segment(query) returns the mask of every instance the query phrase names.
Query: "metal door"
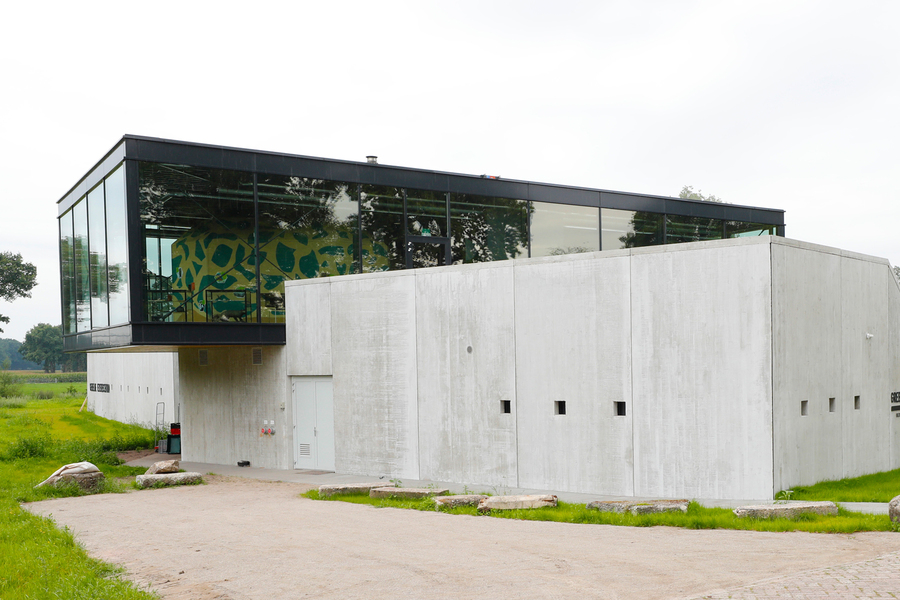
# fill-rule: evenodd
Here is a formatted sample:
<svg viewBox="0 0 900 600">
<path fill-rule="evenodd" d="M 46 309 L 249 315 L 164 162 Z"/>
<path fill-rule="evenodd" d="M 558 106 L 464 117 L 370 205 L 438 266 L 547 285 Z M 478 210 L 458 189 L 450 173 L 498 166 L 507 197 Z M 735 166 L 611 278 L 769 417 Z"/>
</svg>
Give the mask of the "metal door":
<svg viewBox="0 0 900 600">
<path fill-rule="evenodd" d="M 292 377 L 292 398 L 294 421 L 294 468 L 334 471 L 335 460 L 333 402 L 332 377 Z"/>
</svg>

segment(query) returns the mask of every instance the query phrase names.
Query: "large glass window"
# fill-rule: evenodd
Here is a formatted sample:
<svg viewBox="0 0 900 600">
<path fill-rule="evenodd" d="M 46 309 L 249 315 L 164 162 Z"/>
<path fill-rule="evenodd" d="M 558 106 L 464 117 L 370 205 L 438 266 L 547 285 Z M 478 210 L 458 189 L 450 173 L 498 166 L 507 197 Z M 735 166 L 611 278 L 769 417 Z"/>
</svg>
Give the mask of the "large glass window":
<svg viewBox="0 0 900 600">
<path fill-rule="evenodd" d="M 694 217 L 675 215 L 666 215 L 666 244 L 722 239 L 723 235 L 723 224 L 722 220 L 699 217 Z"/>
<path fill-rule="evenodd" d="M 408 189 L 406 193 L 407 207 L 407 234 L 417 236 L 448 237 L 447 216 L 447 194 L 443 192 L 425 191 Z"/>
<path fill-rule="evenodd" d="M 124 167 L 120 166 L 105 179 L 106 213 L 106 234 L 109 306 L 109 325 L 126 324 L 129 320 L 129 300 L 127 258 L 127 229 Z"/>
<path fill-rule="evenodd" d="M 594 207 L 575 206 L 538 202 L 533 202 L 531 217 L 531 256 L 536 257 L 596 251 L 600 249 L 599 222 L 599 209 Z"/>
<path fill-rule="evenodd" d="M 75 267 L 73 225 L 73 212 L 71 210 L 59 218 L 60 236 L 61 285 L 62 297 L 62 310 L 63 330 L 64 334 L 72 334 L 76 332 L 75 285 Z"/>
<path fill-rule="evenodd" d="M 91 329 L 90 274 L 90 257 L 88 243 L 88 219 L 87 202 L 82 198 L 73 208 L 74 246 L 75 268 L 75 308 L 76 332 L 88 331 Z"/>
<path fill-rule="evenodd" d="M 403 193 L 401 189 L 389 186 L 361 185 L 360 190 L 360 212 L 362 244 L 360 250 L 362 272 L 370 272 L 401 269 L 405 267 L 405 253 L 404 248 L 405 240 L 403 220 Z"/>
<path fill-rule="evenodd" d="M 777 235 L 777 227 L 774 225 L 734 221 L 728 221 L 726 224 L 726 238 L 747 237 L 773 235 Z"/>
<path fill-rule="evenodd" d="M 630 248 L 658 245 L 663 243 L 663 214 L 643 211 L 632 211 L 612 209 L 602 209 L 603 245 L 603 250 Z"/>
<path fill-rule="evenodd" d="M 255 257 L 255 213 L 253 199 L 253 177 L 250 173 L 165 164 L 140 163 L 139 176 L 140 212 L 145 251 L 143 273 L 146 303 L 144 313 L 149 321 L 256 322 L 257 288 Z"/>
<path fill-rule="evenodd" d="M 335 275 L 344 275 L 358 272 L 357 248 L 358 240 L 358 204 L 356 196 L 356 184 L 296 177 L 259 175 L 258 180 L 260 273 L 261 279 L 261 322 L 284 322 L 284 281 Z"/>
<path fill-rule="evenodd" d="M 89 231 L 91 327 L 96 328 L 105 327 L 109 325 L 108 312 L 108 299 L 105 204 L 104 187 L 102 183 L 87 194 Z"/>
<path fill-rule="evenodd" d="M 527 236 L 528 201 L 472 195 L 452 194 L 450 203 L 451 221 L 451 251 L 454 264 L 495 261 L 527 256 L 528 234 Z"/>
</svg>

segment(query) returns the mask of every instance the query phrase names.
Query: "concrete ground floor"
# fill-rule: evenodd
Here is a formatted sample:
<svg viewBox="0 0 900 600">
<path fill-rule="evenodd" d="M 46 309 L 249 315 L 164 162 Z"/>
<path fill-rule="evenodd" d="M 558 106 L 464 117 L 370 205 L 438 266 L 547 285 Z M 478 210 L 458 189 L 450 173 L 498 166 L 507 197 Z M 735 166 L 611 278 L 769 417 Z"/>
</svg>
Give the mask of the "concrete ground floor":
<svg viewBox="0 0 900 600">
<path fill-rule="evenodd" d="M 244 477 L 209 476 L 209 485 L 48 500 L 24 506 L 69 528 L 91 556 L 120 565 L 128 578 L 168 599 L 223 600 L 285 598 L 593 598 L 627 600 L 736 598 L 743 599 L 894 597 L 900 594 L 900 535 L 886 531 L 846 535 L 686 529 L 663 527 L 641 528 L 520 521 L 312 501 L 299 495 L 311 485 L 257 480 Z M 263 475 L 266 469 L 245 470 L 246 474 Z M 342 475 L 313 476 L 334 480 Z"/>
</svg>

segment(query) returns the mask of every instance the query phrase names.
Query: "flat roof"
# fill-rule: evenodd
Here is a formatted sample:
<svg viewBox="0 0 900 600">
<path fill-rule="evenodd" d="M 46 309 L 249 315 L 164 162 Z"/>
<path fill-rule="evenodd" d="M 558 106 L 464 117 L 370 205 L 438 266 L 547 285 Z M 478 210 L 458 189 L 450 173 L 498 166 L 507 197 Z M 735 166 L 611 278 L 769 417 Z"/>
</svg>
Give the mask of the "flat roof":
<svg viewBox="0 0 900 600">
<path fill-rule="evenodd" d="M 460 193 L 564 204 L 642 211 L 780 225 L 784 225 L 784 210 L 610 190 L 439 171 L 357 161 L 342 160 L 180 141 L 125 134 L 58 202 L 60 215 L 66 211 L 121 161 L 130 160 L 176 164 L 279 175 L 308 177 L 362 184 L 385 185 L 406 188 Z"/>
</svg>

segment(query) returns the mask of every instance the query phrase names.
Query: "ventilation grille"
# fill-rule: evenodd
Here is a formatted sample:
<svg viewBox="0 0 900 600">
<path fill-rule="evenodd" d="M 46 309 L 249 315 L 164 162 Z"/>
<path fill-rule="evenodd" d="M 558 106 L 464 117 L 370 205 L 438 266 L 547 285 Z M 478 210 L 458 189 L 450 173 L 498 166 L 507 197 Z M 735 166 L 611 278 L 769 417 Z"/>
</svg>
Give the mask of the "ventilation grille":
<svg viewBox="0 0 900 600">
<path fill-rule="evenodd" d="M 252 348 L 252 365 L 262 365 L 262 348 Z"/>
<path fill-rule="evenodd" d="M 209 364 L 208 353 L 208 349 L 199 349 L 198 354 L 198 358 L 199 366 L 208 366 Z"/>
<path fill-rule="evenodd" d="M 299 444 L 299 452 L 300 456 L 310 456 L 311 454 L 311 448 L 310 444 Z"/>
</svg>

